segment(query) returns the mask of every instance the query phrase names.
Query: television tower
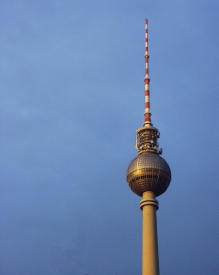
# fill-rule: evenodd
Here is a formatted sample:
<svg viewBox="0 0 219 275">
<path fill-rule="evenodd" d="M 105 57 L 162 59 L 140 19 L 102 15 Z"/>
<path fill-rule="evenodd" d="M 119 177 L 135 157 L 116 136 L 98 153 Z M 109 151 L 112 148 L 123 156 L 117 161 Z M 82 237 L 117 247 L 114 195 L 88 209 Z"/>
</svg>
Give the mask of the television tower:
<svg viewBox="0 0 219 275">
<path fill-rule="evenodd" d="M 171 171 L 168 164 L 160 155 L 162 151 L 157 141 L 160 136 L 158 129 L 154 127 L 151 122 L 150 103 L 150 90 L 149 65 L 148 42 L 148 21 L 146 18 L 145 23 L 145 76 L 144 80 L 145 90 L 145 105 L 144 122 L 142 127 L 137 129 L 136 134 L 136 148 L 138 151 L 138 156 L 132 160 L 127 169 L 126 178 L 130 188 L 136 194 L 142 197 L 140 204 L 140 208 L 142 211 L 142 275 L 159 275 L 159 268 L 158 247 L 157 234 L 156 211 L 158 208 L 158 203 L 156 197 L 164 193 L 167 189 L 171 180 Z"/>
</svg>

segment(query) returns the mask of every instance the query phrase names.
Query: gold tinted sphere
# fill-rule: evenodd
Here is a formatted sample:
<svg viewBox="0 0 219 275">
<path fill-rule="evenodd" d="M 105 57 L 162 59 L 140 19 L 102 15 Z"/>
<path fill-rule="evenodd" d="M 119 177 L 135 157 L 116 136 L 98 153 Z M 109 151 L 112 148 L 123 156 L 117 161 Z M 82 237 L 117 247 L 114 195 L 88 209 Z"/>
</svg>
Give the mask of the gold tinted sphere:
<svg viewBox="0 0 219 275">
<path fill-rule="evenodd" d="M 157 154 L 151 153 L 142 153 L 132 160 L 127 170 L 126 177 L 128 183 L 132 191 L 141 197 L 145 191 L 150 191 L 154 192 L 156 196 L 158 196 L 165 192 L 169 185 L 171 180 L 171 171 L 169 166 L 165 160 Z"/>
</svg>

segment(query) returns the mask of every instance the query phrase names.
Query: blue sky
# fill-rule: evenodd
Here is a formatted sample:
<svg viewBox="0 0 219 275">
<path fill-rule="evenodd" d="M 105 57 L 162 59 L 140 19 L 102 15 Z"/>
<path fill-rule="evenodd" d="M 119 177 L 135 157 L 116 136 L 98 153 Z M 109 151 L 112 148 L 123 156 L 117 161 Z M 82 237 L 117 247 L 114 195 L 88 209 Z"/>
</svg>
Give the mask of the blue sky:
<svg viewBox="0 0 219 275">
<path fill-rule="evenodd" d="M 213 275 L 219 272 L 219 221 L 218 217 L 219 207 L 218 198 L 219 184 L 218 158 L 219 118 L 219 83 L 218 79 L 219 63 L 219 2 L 211 0 L 171 1 L 123 1 L 82 1 L 65 0 L 23 1 L 4 1 L 0 1 L 0 68 L 1 98 L 0 106 L 1 126 L 1 143 L 0 162 L 1 172 L 0 195 L 0 275 L 7 275 L 64 275 L 141 274 L 141 212 L 139 208 L 140 197 L 131 192 L 126 182 L 125 176 L 128 165 L 137 154 L 135 147 L 135 130 L 143 125 L 144 99 L 144 19 L 149 18 L 149 35 L 151 108 L 153 125 L 161 132 L 160 145 L 163 149 L 163 156 L 170 165 L 172 172 L 172 182 L 167 192 L 158 198 L 160 207 L 157 213 L 160 263 L 161 274 L 186 274 Z"/>
</svg>

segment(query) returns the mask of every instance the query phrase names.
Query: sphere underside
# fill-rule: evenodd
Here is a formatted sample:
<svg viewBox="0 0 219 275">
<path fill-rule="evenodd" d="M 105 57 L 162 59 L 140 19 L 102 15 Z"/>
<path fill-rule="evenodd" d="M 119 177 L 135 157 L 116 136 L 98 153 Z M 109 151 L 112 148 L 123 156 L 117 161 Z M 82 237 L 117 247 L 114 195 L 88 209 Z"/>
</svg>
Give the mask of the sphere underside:
<svg viewBox="0 0 219 275">
<path fill-rule="evenodd" d="M 150 191 L 154 192 L 156 196 L 158 196 L 165 192 L 169 185 L 171 180 L 171 171 L 169 166 L 165 160 L 157 154 L 151 153 L 144 153 L 139 155 L 134 159 L 132 161 L 129 166 L 127 170 L 127 181 L 130 187 L 133 192 L 140 196 L 146 191 Z"/>
</svg>

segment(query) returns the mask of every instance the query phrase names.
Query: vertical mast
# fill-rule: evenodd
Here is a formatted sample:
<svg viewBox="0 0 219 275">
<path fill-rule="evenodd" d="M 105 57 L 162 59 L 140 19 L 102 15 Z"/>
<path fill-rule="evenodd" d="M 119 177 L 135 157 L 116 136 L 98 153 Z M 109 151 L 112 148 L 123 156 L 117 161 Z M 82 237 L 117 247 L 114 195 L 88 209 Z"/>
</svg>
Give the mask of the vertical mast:
<svg viewBox="0 0 219 275">
<path fill-rule="evenodd" d="M 149 67 L 149 61 L 148 42 L 148 19 L 145 19 L 145 56 L 144 54 L 145 62 L 145 76 L 144 80 L 145 92 L 145 105 L 144 120 L 143 127 L 136 130 L 136 150 L 137 148 L 139 154 L 144 153 L 149 153 L 162 154 L 162 148 L 159 149 L 159 145 L 157 141 L 160 135 L 159 131 L 155 128 L 151 122 L 150 103 L 150 88 Z"/>
<path fill-rule="evenodd" d="M 144 120 L 146 124 L 151 124 L 151 120 L 150 105 L 150 90 L 149 82 L 150 84 L 149 73 L 149 62 L 148 45 L 148 19 L 146 19 L 145 22 L 145 77 L 144 81 L 145 89 L 145 107 Z"/>
</svg>

